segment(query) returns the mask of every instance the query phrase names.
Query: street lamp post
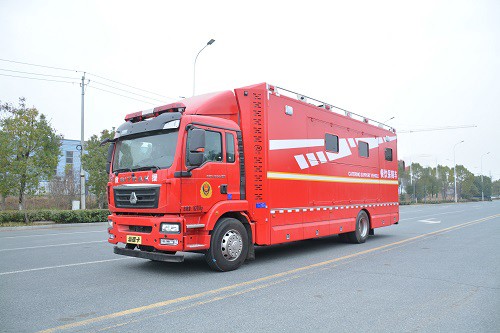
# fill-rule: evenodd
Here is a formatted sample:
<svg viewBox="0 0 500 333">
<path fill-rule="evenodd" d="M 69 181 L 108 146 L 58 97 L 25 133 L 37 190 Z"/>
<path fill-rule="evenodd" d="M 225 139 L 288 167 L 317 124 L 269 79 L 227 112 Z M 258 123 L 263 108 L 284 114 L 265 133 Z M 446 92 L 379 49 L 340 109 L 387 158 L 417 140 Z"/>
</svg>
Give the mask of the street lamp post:
<svg viewBox="0 0 500 333">
<path fill-rule="evenodd" d="M 395 118 L 395 116 L 392 117 L 384 121 L 383 124 L 385 124 L 391 120 Z"/>
<path fill-rule="evenodd" d="M 196 57 L 194 62 L 193 77 L 193 97 L 195 94 L 195 80 L 196 66 L 196 62 L 199 55 L 207 46 L 212 45 L 215 41 L 214 39 L 210 39 L 207 43 L 198 53 Z"/>
<path fill-rule="evenodd" d="M 483 171 L 482 166 L 483 166 L 482 162 L 482 158 L 486 155 L 490 154 L 490 152 L 488 152 L 484 154 L 481 157 L 481 187 L 482 201 L 484 201 L 484 190 L 483 175 Z"/>
<path fill-rule="evenodd" d="M 453 149 L 454 165 L 454 195 L 455 203 L 459 202 L 458 201 L 457 194 L 457 176 L 456 167 L 455 150 L 456 146 L 464 142 L 464 140 L 462 140 L 454 145 Z"/>
</svg>

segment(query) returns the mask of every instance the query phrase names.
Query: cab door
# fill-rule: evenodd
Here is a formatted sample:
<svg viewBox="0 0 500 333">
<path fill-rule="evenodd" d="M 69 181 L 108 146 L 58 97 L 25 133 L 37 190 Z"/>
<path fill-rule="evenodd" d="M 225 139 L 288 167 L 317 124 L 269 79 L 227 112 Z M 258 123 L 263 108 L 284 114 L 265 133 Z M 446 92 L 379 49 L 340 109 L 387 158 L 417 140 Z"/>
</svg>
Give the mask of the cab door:
<svg viewBox="0 0 500 333">
<path fill-rule="evenodd" d="M 227 168 L 224 159 L 223 143 L 224 131 L 203 126 L 196 127 L 205 130 L 205 144 L 203 154 L 203 160 L 201 165 L 191 170 L 191 177 L 184 179 L 181 197 L 182 197 L 182 208 L 183 212 L 207 212 L 219 201 L 226 200 L 227 192 Z M 190 168 L 189 161 L 185 161 L 187 167 Z M 189 144 L 189 133 L 188 135 L 188 146 Z"/>
</svg>

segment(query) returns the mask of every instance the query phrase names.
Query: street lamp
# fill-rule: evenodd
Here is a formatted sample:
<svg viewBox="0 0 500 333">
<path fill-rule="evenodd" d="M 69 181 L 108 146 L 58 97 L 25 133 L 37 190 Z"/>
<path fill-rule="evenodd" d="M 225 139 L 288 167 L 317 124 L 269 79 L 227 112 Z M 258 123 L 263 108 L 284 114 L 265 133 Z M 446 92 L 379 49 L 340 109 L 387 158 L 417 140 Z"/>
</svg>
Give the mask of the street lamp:
<svg viewBox="0 0 500 333">
<path fill-rule="evenodd" d="M 395 116 L 392 117 L 388 119 L 383 122 L 385 124 L 391 120 L 395 118 Z"/>
<path fill-rule="evenodd" d="M 212 45 L 215 41 L 214 39 L 210 39 L 207 43 L 198 53 L 196 57 L 194 62 L 193 77 L 193 97 L 195 94 L 195 80 L 196 62 L 199 55 L 207 46 Z"/>
<path fill-rule="evenodd" d="M 455 150 L 456 146 L 464 142 L 464 140 L 462 140 L 454 145 L 453 149 L 454 163 L 454 195 L 455 203 L 459 202 L 458 201 L 457 196 L 457 176 L 456 167 Z"/>
<path fill-rule="evenodd" d="M 488 152 L 484 154 L 481 157 L 481 184 L 482 190 L 481 188 L 482 194 L 482 201 L 484 201 L 484 187 L 483 178 L 483 174 L 482 170 L 483 172 L 482 165 L 483 167 L 482 160 L 483 156 L 490 154 L 490 152 Z"/>
</svg>

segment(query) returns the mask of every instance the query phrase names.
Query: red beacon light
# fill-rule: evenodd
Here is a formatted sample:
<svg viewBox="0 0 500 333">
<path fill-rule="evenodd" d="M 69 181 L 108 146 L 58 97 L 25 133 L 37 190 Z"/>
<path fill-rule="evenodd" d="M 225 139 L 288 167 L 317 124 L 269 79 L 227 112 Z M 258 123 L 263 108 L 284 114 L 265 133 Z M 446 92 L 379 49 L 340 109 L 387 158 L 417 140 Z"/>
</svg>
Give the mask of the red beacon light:
<svg viewBox="0 0 500 333">
<path fill-rule="evenodd" d="M 155 117 L 163 113 L 168 112 L 179 112 L 183 113 L 186 108 L 186 107 L 183 103 L 175 102 L 177 103 L 173 103 L 158 107 L 154 108 L 153 112 Z"/>
<path fill-rule="evenodd" d="M 172 103 L 170 104 L 143 111 L 134 112 L 126 115 L 125 121 L 136 122 L 144 120 L 150 118 L 156 117 L 163 113 L 168 112 L 184 112 L 186 106 L 182 103 Z"/>
<path fill-rule="evenodd" d="M 128 121 L 135 122 L 139 120 L 142 120 L 142 111 L 138 111 L 138 112 L 131 113 L 126 115 L 125 117 L 125 121 Z"/>
</svg>

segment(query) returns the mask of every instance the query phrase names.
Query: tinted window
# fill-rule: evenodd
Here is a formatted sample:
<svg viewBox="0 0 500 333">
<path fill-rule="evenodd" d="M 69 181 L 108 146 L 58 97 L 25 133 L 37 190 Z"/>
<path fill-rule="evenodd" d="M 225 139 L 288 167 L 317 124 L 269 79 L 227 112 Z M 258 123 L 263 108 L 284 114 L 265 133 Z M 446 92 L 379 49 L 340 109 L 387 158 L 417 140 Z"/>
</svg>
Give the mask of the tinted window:
<svg viewBox="0 0 500 333">
<path fill-rule="evenodd" d="M 330 134 L 325 134 L 325 147 L 326 151 L 337 153 L 339 152 L 339 140 L 338 136 Z"/>
<path fill-rule="evenodd" d="M 216 162 L 222 161 L 222 144 L 221 133 L 217 132 L 210 131 L 206 131 L 205 138 L 205 144 L 204 161 L 218 161 Z"/>
<path fill-rule="evenodd" d="M 229 133 L 226 133 L 226 159 L 227 163 L 233 163 L 235 160 L 235 153 L 234 138 L 233 134 Z"/>
<path fill-rule="evenodd" d="M 388 161 L 393 161 L 393 156 L 392 149 L 390 148 L 386 148 L 385 151 L 385 159 Z"/>
<path fill-rule="evenodd" d="M 361 141 L 358 142 L 359 152 L 359 156 L 364 157 L 369 157 L 369 147 L 368 143 Z"/>
</svg>

